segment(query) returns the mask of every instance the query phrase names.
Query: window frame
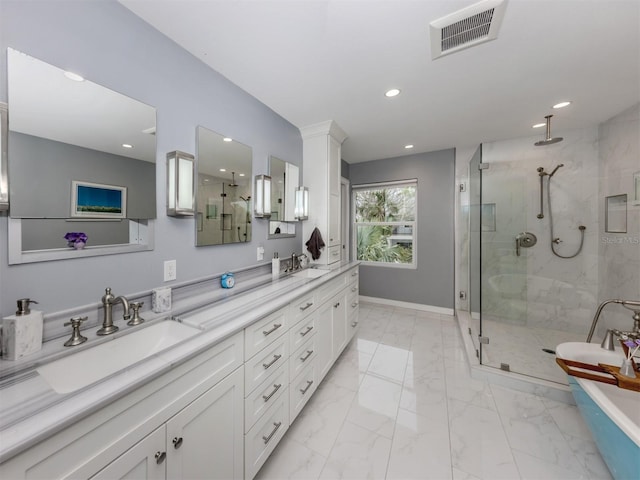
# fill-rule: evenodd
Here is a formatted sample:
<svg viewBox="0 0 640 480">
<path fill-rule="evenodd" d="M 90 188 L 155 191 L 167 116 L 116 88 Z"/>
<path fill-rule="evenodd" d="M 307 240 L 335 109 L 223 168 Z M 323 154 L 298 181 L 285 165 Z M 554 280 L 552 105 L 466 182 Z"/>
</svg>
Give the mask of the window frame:
<svg viewBox="0 0 640 480">
<path fill-rule="evenodd" d="M 379 267 L 409 269 L 417 269 L 417 251 L 418 229 L 418 179 L 408 179 L 406 180 L 390 181 L 362 184 L 352 185 L 351 196 L 351 240 L 354 259 L 363 265 Z M 358 226 L 406 226 L 411 224 L 412 230 L 412 263 L 396 263 L 384 261 L 376 261 L 360 260 L 358 257 Z M 412 185 L 415 189 L 414 221 L 408 221 L 368 222 L 356 222 L 356 196 L 358 192 L 369 190 L 374 190 L 386 188 L 404 187 Z"/>
</svg>

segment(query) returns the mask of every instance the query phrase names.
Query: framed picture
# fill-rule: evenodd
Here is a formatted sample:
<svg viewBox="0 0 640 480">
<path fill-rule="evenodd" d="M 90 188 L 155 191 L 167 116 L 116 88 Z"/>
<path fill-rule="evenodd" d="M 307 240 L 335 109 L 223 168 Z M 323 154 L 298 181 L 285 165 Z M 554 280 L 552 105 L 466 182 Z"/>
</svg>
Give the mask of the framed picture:
<svg viewBox="0 0 640 480">
<path fill-rule="evenodd" d="M 605 212 L 605 232 L 610 233 L 627 233 L 627 194 L 622 194 L 620 195 L 610 196 L 606 197 Z"/>
<path fill-rule="evenodd" d="M 126 218 L 126 198 L 127 188 L 118 186 L 100 184 L 73 180 L 72 183 L 71 206 L 71 217 L 76 218 L 98 218 L 121 219 Z"/>
</svg>

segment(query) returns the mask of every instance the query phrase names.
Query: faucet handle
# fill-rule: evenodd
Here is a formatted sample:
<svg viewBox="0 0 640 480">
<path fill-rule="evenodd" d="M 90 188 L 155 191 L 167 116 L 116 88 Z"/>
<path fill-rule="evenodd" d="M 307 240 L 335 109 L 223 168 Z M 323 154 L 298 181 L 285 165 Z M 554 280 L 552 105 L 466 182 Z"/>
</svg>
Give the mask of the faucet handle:
<svg viewBox="0 0 640 480">
<path fill-rule="evenodd" d="M 127 322 L 127 325 L 131 326 L 135 326 L 140 324 L 144 322 L 144 319 L 139 316 L 139 310 L 142 305 L 144 305 L 144 302 L 130 302 L 130 307 L 133 311 L 132 319 Z"/>
<path fill-rule="evenodd" d="M 85 316 L 86 317 L 72 317 L 69 322 L 65 322 L 64 326 L 72 325 L 72 332 L 71 336 L 64 344 L 65 347 L 79 345 L 87 341 L 87 338 L 80 334 L 80 325 L 89 318 Z"/>
</svg>

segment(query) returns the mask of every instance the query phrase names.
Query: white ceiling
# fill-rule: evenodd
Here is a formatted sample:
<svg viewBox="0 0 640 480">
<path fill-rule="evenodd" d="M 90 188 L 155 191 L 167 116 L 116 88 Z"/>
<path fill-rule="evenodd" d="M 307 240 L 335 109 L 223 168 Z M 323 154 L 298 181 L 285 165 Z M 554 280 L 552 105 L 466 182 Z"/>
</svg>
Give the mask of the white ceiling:
<svg viewBox="0 0 640 480">
<path fill-rule="evenodd" d="M 596 125 L 640 101 L 640 0 L 509 0 L 498 39 L 433 61 L 429 43 L 429 22 L 472 4 L 476 1 L 440 0 L 324 0 L 119 0 L 126 7 L 299 128 L 332 119 L 349 135 L 343 146 L 343 158 L 351 163 L 512 138 L 544 135 L 544 130 L 530 128 L 553 112 L 553 135 L 569 136 L 570 130 Z M 552 112 L 551 106 L 565 98 L 574 102 L 570 107 Z M 402 90 L 400 97 L 387 99 L 383 93 L 394 86 Z M 402 147 L 409 143 L 416 145 L 410 152 Z"/>
</svg>

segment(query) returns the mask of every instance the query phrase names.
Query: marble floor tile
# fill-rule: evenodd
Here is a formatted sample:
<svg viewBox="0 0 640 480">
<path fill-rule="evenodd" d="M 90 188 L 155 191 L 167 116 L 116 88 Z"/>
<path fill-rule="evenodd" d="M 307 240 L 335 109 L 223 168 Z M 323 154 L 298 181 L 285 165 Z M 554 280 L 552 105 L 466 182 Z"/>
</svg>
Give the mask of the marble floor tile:
<svg viewBox="0 0 640 480">
<path fill-rule="evenodd" d="M 520 478 L 508 441 L 497 412 L 471 404 L 455 400 L 449 400 L 449 417 L 452 466 L 460 470 L 471 474 L 483 479 L 503 479 L 510 480 Z"/>
<path fill-rule="evenodd" d="M 404 348 L 380 344 L 377 349 L 369 365 L 368 371 L 378 376 L 385 377 L 402 383 L 404 376 L 408 358 L 408 351 Z"/>
<path fill-rule="evenodd" d="M 452 478 L 450 451 L 448 439 L 449 434 L 446 415 L 440 417 L 442 421 L 438 422 L 432 418 L 428 418 L 400 408 L 393 440 L 386 479 L 421 479 L 430 478 L 443 480 Z"/>
<path fill-rule="evenodd" d="M 499 414 L 511 448 L 515 451 L 525 452 L 529 455 L 537 458 L 544 462 L 556 465 L 562 468 L 583 474 L 583 469 L 556 423 L 545 407 L 541 398 L 533 394 L 518 392 L 495 385 L 491 386 Z"/>
<path fill-rule="evenodd" d="M 288 435 L 293 439 L 323 456 L 328 456 L 346 417 L 356 392 L 328 382 L 323 382 L 309 402 L 291 426 Z"/>
<path fill-rule="evenodd" d="M 346 420 L 388 438 L 392 438 L 402 391 L 402 384 L 367 374 L 363 380 L 348 412 Z"/>
<path fill-rule="evenodd" d="M 337 438 L 334 446 L 321 474 L 319 479 L 367 479 L 376 480 L 385 478 L 391 444 L 391 440 L 346 421 Z"/>
<path fill-rule="evenodd" d="M 610 480 L 611 476 L 577 408 L 539 396 L 510 390 L 472 377 L 457 322 L 453 316 L 362 302 L 360 312 L 360 329 L 326 377 L 256 478 L 260 480 L 273 479 L 422 479 L 483 480 L 506 479 L 568 479 L 577 478 Z M 494 325 L 493 335 L 505 345 L 505 352 L 519 368 L 537 368 L 538 373 L 555 361 L 539 348 L 557 338 L 547 329 L 532 330 L 529 338 L 521 336 L 523 327 L 516 325 Z"/>
<path fill-rule="evenodd" d="M 269 459 L 257 474 L 254 480 L 278 480 L 287 479 L 314 480 L 318 479 L 323 468 L 326 462 L 326 458 L 294 440 L 287 434 L 281 441 L 280 445 L 274 451 Z"/>
</svg>

